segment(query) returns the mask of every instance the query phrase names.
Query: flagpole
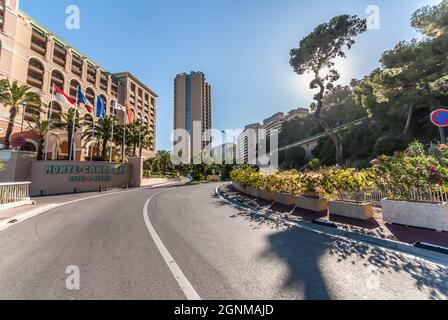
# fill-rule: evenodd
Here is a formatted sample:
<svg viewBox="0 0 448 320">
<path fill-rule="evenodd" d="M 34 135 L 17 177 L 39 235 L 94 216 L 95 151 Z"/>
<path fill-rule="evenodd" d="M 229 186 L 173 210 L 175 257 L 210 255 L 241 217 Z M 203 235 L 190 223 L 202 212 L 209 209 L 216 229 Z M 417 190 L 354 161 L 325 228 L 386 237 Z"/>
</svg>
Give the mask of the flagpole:
<svg viewBox="0 0 448 320">
<path fill-rule="evenodd" d="M 125 143 L 126 137 L 126 130 L 127 120 L 126 122 L 127 113 L 125 112 L 123 112 L 124 126 L 123 140 L 122 149 L 122 162 L 125 163 L 125 151 L 126 147 Z M 125 107 L 126 108 L 127 108 L 126 104 Z M 124 103 L 127 104 L 127 102 Z"/>
<path fill-rule="evenodd" d="M 53 83 L 51 91 L 51 97 L 49 114 L 47 122 L 48 122 L 47 133 L 47 140 L 45 144 L 45 161 L 49 160 L 48 159 L 48 147 L 50 138 L 51 122 L 52 110 L 53 106 L 54 94 L 54 88 L 55 84 Z"/>
<path fill-rule="evenodd" d="M 95 128 L 96 114 L 97 102 L 95 98 L 94 101 L 95 99 L 94 103 L 93 118 L 92 141 L 96 140 L 95 139 Z M 93 145 L 91 146 L 90 155 L 90 162 L 94 161 L 93 160 Z"/>
<path fill-rule="evenodd" d="M 113 152 L 114 138 L 114 124 L 116 113 L 116 109 L 115 109 L 117 102 L 115 99 L 113 107 L 112 120 L 111 138 L 110 151 L 110 162 L 112 163 Z"/>
<path fill-rule="evenodd" d="M 75 160 L 76 156 L 76 154 L 74 150 L 74 138 L 77 115 L 78 101 L 78 94 L 79 86 L 78 86 L 76 91 L 75 108 L 75 112 L 74 114 L 72 127 L 71 144 L 70 148 L 71 152 L 70 154 L 69 161 Z"/>
</svg>

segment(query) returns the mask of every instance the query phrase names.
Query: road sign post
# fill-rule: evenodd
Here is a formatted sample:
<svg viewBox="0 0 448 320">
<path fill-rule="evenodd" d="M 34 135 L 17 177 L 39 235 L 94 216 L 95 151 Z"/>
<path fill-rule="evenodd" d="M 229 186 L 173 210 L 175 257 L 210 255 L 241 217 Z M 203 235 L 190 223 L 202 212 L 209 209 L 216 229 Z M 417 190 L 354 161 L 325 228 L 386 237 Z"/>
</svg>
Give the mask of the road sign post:
<svg viewBox="0 0 448 320">
<path fill-rule="evenodd" d="M 448 127 L 448 110 L 444 109 L 440 109 L 431 113 L 431 119 L 432 123 L 438 127 L 439 129 L 440 138 L 441 144 L 446 144 L 446 140 L 444 130 L 445 127 Z"/>
</svg>

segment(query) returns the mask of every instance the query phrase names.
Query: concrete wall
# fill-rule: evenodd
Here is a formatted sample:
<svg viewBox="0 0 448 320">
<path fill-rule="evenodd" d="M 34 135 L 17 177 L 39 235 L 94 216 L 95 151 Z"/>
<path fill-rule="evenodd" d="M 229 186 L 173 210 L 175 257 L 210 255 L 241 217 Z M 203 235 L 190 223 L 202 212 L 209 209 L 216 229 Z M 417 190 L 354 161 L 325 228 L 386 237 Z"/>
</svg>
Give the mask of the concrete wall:
<svg viewBox="0 0 448 320">
<path fill-rule="evenodd" d="M 78 192 L 98 191 L 101 188 L 105 189 L 118 188 L 130 186 L 131 178 L 131 165 L 127 164 L 117 164 L 106 162 L 82 162 L 76 161 L 72 162 L 66 161 L 33 161 L 31 165 L 31 189 L 30 191 L 32 196 L 40 195 L 41 191 L 45 195 L 60 194 Z"/>
<path fill-rule="evenodd" d="M 31 164 L 36 158 L 36 154 L 31 152 L 26 152 L 11 150 L 0 150 L 0 162 L 5 166 L 4 170 L 0 171 L 0 182 L 21 182 L 30 181 L 31 171 Z"/>
</svg>

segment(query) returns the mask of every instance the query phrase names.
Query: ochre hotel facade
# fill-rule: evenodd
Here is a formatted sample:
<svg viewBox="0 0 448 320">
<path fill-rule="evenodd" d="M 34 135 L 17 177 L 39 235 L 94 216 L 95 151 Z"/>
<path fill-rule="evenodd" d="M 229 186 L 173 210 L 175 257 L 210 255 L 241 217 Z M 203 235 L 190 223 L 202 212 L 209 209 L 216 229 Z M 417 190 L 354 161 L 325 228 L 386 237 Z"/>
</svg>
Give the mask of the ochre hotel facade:
<svg viewBox="0 0 448 320">
<path fill-rule="evenodd" d="M 63 113 L 67 111 L 67 107 L 55 101 L 51 91 L 54 84 L 62 89 L 75 101 L 76 90 L 79 86 L 93 106 L 96 95 L 100 96 L 106 104 L 107 115 L 113 114 L 113 104 L 118 103 L 123 105 L 127 102 L 137 120 L 141 121 L 143 126 L 147 126 L 150 133 L 153 137 L 153 142 L 149 149 L 143 151 L 143 158 L 154 157 L 156 141 L 156 114 L 157 94 L 129 72 L 110 73 L 46 29 L 26 14 L 19 10 L 19 0 L 0 0 L 0 78 L 7 78 L 11 81 L 17 80 L 20 84 L 29 86 L 41 95 L 43 103 L 40 109 L 35 106 L 28 105 L 24 108 L 20 107 L 20 111 L 16 118 L 13 137 L 19 135 L 22 130 L 22 118 L 25 118 L 23 134 L 27 142 L 23 149 L 27 151 L 35 151 L 37 147 L 36 135 L 30 129 L 28 124 L 37 117 L 47 120 L 51 103 L 52 107 L 52 120 L 59 120 Z M 66 134 L 62 131 L 58 132 L 54 130 L 50 136 L 48 147 L 48 159 L 64 159 L 68 157 L 68 140 Z M 83 160 L 89 156 L 89 145 L 83 145 L 80 137 L 82 133 L 78 133 L 75 139 L 77 160 Z M 9 119 L 9 110 L 4 106 L 0 105 L 0 143 L 4 138 Z M 92 124 L 92 118 L 83 106 L 79 106 L 80 114 L 84 117 L 83 124 L 83 130 Z M 123 116 L 119 110 L 116 114 L 117 118 L 123 121 Z"/>
</svg>

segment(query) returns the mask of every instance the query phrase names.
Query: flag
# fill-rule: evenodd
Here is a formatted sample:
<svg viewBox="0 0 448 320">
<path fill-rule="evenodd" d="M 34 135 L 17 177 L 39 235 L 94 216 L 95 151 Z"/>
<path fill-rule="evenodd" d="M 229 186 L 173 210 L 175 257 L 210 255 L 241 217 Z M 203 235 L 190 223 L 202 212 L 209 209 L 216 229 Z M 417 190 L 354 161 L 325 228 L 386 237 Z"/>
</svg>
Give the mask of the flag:
<svg viewBox="0 0 448 320">
<path fill-rule="evenodd" d="M 63 92 L 64 91 L 57 86 L 55 84 L 54 86 L 55 91 L 54 89 L 55 100 L 69 106 L 69 108 L 76 108 L 75 103 L 70 97 Z"/>
<path fill-rule="evenodd" d="M 93 113 L 94 109 L 93 107 L 84 94 L 80 88 L 78 86 L 77 95 L 78 103 L 84 104 L 85 107 L 89 113 Z"/>
<path fill-rule="evenodd" d="M 132 123 L 134 120 L 134 114 L 131 109 L 130 109 L 128 104 L 127 103 L 125 104 L 126 108 L 126 113 L 129 123 Z"/>
<path fill-rule="evenodd" d="M 97 96 L 96 109 L 96 117 L 103 120 L 106 115 L 105 104 L 103 100 L 100 96 Z"/>
<path fill-rule="evenodd" d="M 122 105 L 117 103 L 114 105 L 114 109 L 119 111 L 126 112 L 126 108 Z"/>
</svg>

